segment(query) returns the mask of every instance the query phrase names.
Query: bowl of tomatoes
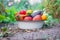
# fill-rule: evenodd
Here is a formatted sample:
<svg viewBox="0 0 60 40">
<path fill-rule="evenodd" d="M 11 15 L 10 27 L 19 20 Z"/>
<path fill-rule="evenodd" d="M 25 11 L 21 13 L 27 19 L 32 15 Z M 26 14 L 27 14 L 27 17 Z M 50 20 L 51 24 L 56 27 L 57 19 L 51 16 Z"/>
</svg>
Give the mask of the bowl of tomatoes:
<svg viewBox="0 0 60 40">
<path fill-rule="evenodd" d="M 43 13 L 41 10 L 33 10 L 35 11 L 29 10 L 21 10 L 20 12 L 16 13 L 16 15 L 15 16 L 18 23 L 18 27 L 22 29 L 33 29 L 42 28 L 43 24 L 44 24 L 44 20 L 48 19 L 47 18 L 45 14 L 44 16 Z"/>
</svg>

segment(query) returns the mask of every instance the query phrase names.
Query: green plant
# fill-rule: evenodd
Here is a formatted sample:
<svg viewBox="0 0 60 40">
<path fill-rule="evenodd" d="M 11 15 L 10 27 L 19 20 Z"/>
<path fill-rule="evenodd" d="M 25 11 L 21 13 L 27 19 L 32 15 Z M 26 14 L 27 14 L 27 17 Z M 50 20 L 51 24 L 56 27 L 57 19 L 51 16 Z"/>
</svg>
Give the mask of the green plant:
<svg viewBox="0 0 60 40">
<path fill-rule="evenodd" d="M 15 21 L 15 16 L 14 16 L 16 12 L 17 14 L 17 12 L 14 6 L 11 7 L 9 8 L 10 7 L 6 7 L 6 10 L 5 10 L 7 14 L 7 18 L 6 16 L 7 19 L 4 20 L 7 20 L 8 18 L 9 22 L 15 22 L 16 20 Z"/>
<path fill-rule="evenodd" d="M 31 6 L 31 9 L 34 10 L 43 10 L 44 6 L 40 3 L 38 3 L 36 4 Z"/>
<path fill-rule="evenodd" d="M 6 7 L 3 2 L 5 1 L 1 0 L 0 1 L 0 23 L 12 23 L 16 21 L 14 15 L 16 12 L 16 10 L 13 6 L 9 8 L 10 7 Z"/>
<path fill-rule="evenodd" d="M 3 27 L 1 28 L 2 32 L 6 32 L 7 31 L 7 27 Z"/>
<path fill-rule="evenodd" d="M 6 14 L 4 6 L 2 2 L 0 2 L 0 22 L 2 22 L 5 18 Z M 3 14 L 4 14 L 4 15 L 3 16 Z"/>
<path fill-rule="evenodd" d="M 0 16 L 0 22 L 2 22 L 5 18 L 5 16 L 1 15 Z"/>
<path fill-rule="evenodd" d="M 60 0 L 44 0 L 44 5 L 46 9 L 46 11 L 50 13 L 54 18 L 59 18 L 60 16 L 60 11 L 59 13 L 60 9 Z"/>
</svg>

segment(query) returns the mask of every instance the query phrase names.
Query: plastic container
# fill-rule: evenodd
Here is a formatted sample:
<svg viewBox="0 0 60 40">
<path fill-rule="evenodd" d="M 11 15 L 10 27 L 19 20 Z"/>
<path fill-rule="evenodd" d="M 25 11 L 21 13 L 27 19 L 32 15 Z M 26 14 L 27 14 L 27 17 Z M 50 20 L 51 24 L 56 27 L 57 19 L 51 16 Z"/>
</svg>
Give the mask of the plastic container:
<svg viewBox="0 0 60 40">
<path fill-rule="evenodd" d="M 18 27 L 22 29 L 37 29 L 42 27 L 44 23 L 43 21 L 18 21 Z"/>
</svg>

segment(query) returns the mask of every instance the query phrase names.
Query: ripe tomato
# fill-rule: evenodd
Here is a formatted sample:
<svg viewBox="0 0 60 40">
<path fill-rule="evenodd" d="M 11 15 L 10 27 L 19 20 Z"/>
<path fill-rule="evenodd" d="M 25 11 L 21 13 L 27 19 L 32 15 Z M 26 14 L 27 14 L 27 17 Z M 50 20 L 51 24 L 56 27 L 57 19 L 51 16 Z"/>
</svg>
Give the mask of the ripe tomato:
<svg viewBox="0 0 60 40">
<path fill-rule="evenodd" d="M 22 15 L 26 15 L 26 10 L 21 10 L 19 13 Z"/>
<path fill-rule="evenodd" d="M 47 16 L 46 15 L 42 15 L 42 20 L 46 20 L 47 18 Z"/>
</svg>

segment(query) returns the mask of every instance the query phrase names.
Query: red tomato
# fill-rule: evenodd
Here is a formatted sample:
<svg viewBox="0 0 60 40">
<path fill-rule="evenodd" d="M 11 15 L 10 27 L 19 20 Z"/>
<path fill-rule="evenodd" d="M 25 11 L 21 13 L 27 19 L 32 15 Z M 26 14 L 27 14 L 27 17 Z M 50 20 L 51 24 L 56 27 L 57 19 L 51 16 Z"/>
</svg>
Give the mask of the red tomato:
<svg viewBox="0 0 60 40">
<path fill-rule="evenodd" d="M 33 21 L 41 21 L 42 19 L 41 15 L 36 15 L 33 19 Z"/>
<path fill-rule="evenodd" d="M 24 20 L 27 21 L 32 21 L 32 17 L 25 17 Z"/>
<path fill-rule="evenodd" d="M 22 15 L 26 15 L 26 10 L 21 10 L 20 13 Z"/>
</svg>

